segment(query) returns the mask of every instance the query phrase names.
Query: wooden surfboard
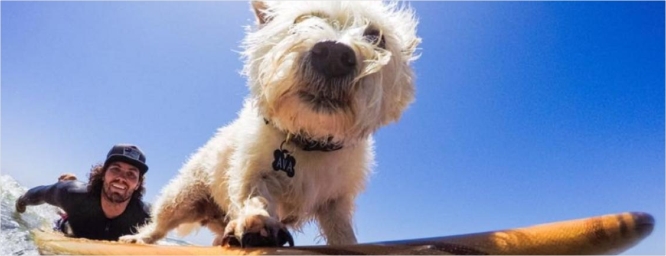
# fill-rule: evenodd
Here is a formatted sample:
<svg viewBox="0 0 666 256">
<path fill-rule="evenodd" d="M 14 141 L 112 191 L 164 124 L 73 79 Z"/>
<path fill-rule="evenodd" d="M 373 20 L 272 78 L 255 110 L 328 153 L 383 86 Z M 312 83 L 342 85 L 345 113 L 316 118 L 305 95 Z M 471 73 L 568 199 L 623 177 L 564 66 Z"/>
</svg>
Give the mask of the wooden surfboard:
<svg viewBox="0 0 666 256">
<path fill-rule="evenodd" d="M 630 212 L 550 223 L 526 227 L 496 231 L 420 239 L 380 242 L 343 246 L 305 246 L 270 248 L 238 248 L 206 246 L 160 245 L 128 244 L 116 242 L 69 238 L 55 232 L 36 230 L 32 231 L 33 239 L 41 254 L 129 255 L 207 255 L 211 254 L 226 255 L 286 254 L 290 255 L 301 254 L 354 254 L 358 255 L 369 254 L 454 254 L 458 255 L 511 254 L 618 254 L 634 246 L 653 231 L 654 218 L 646 213 Z"/>
</svg>

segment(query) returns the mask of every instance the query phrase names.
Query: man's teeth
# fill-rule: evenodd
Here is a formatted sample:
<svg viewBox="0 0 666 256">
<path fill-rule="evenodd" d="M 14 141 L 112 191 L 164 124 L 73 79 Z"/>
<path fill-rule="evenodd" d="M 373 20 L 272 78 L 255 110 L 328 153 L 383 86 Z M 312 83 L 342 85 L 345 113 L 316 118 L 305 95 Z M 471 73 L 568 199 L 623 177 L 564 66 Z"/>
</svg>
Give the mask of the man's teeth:
<svg viewBox="0 0 666 256">
<path fill-rule="evenodd" d="M 120 189 L 125 190 L 127 187 L 117 184 L 110 184 L 114 187 Z"/>
</svg>

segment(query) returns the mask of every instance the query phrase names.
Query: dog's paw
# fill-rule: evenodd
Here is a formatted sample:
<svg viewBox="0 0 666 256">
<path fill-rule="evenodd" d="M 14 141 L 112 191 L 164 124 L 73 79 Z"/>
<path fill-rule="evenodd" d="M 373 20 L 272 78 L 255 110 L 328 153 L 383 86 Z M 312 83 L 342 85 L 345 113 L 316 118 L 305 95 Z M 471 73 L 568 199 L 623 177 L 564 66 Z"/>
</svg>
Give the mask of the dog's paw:
<svg viewBox="0 0 666 256">
<path fill-rule="evenodd" d="M 152 244 L 156 242 L 152 237 L 146 236 L 141 236 L 140 234 L 136 234 L 134 235 L 127 235 L 119 237 L 118 241 L 121 242 L 126 243 L 145 244 Z"/>
<path fill-rule="evenodd" d="M 229 222 L 225 229 L 225 233 L 221 240 L 216 239 L 215 244 L 219 244 L 223 246 L 241 247 L 245 248 L 250 247 L 281 247 L 287 242 L 291 248 L 294 246 L 293 238 L 284 225 L 274 218 L 262 215 L 249 215 Z"/>
</svg>

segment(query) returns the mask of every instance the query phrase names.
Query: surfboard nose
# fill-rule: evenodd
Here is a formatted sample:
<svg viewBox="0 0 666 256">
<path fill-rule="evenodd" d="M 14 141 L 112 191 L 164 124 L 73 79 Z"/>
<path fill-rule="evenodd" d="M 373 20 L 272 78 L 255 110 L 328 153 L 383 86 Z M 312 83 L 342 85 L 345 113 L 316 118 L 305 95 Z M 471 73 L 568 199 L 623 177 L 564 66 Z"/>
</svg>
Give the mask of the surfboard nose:
<svg viewBox="0 0 666 256">
<path fill-rule="evenodd" d="M 630 212 L 631 216 L 632 216 L 635 227 L 635 231 L 638 237 L 643 238 L 649 236 L 652 232 L 654 228 L 655 222 L 655 220 L 653 216 L 647 213 L 641 212 Z"/>
</svg>

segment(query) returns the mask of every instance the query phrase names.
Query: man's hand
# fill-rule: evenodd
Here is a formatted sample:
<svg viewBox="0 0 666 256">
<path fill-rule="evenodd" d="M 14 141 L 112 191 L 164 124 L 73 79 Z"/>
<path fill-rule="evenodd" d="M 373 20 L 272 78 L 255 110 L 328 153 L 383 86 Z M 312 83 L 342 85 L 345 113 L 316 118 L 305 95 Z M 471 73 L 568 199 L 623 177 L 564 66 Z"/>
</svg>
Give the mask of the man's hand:
<svg viewBox="0 0 666 256">
<path fill-rule="evenodd" d="M 18 198 L 15 205 L 16 211 L 16 212 L 21 213 L 25 212 L 26 208 L 26 202 L 24 200 L 23 196 L 22 196 Z"/>
</svg>

